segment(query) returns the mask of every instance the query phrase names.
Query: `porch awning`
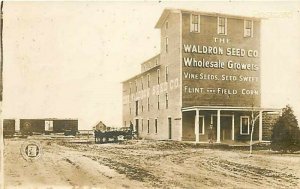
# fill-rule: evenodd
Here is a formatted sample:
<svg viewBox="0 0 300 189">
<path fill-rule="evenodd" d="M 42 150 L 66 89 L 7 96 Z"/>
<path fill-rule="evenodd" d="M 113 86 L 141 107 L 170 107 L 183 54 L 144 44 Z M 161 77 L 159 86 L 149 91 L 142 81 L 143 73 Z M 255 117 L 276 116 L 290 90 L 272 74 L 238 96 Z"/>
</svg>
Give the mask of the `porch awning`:
<svg viewBox="0 0 300 189">
<path fill-rule="evenodd" d="M 184 112 L 188 111 L 205 110 L 218 110 L 235 111 L 255 111 L 272 112 L 281 112 L 281 109 L 277 108 L 272 108 L 254 107 L 242 107 L 224 106 L 192 106 L 188 107 L 185 107 L 181 109 L 183 113 Z"/>
</svg>

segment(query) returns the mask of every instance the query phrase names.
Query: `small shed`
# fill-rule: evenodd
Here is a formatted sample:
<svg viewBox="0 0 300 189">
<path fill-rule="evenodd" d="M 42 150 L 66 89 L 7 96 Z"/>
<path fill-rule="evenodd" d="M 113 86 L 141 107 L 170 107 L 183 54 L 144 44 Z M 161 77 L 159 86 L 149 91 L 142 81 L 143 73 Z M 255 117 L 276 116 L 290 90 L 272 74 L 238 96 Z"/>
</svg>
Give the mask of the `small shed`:
<svg viewBox="0 0 300 189">
<path fill-rule="evenodd" d="M 101 121 L 97 123 L 93 128 L 93 130 L 102 131 L 106 131 L 107 130 L 107 126 Z"/>
</svg>

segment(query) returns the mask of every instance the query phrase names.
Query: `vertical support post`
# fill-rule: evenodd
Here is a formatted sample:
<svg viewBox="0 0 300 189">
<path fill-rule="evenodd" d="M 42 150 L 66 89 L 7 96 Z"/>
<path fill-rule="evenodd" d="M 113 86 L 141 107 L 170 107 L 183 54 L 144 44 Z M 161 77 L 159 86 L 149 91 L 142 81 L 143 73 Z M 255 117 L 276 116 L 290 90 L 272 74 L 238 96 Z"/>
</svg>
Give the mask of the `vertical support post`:
<svg viewBox="0 0 300 189">
<path fill-rule="evenodd" d="M 232 139 L 234 142 L 235 138 L 235 131 L 234 128 L 235 130 L 235 126 L 234 122 L 235 122 L 234 118 L 234 114 L 232 114 Z"/>
<path fill-rule="evenodd" d="M 198 143 L 199 141 L 199 111 L 200 110 L 196 109 L 195 124 L 195 137 L 196 141 L 194 142 Z"/>
<path fill-rule="evenodd" d="M 220 122 L 221 110 L 217 110 L 217 141 L 215 142 L 220 143 Z"/>
<path fill-rule="evenodd" d="M 182 123 L 183 117 L 183 113 L 181 110 L 181 118 L 180 123 L 181 121 L 180 128 L 180 141 L 183 141 L 183 133 L 182 135 L 183 131 L 183 121 Z"/>
<path fill-rule="evenodd" d="M 259 140 L 261 143 L 262 139 L 262 112 L 264 111 L 259 111 Z"/>
</svg>

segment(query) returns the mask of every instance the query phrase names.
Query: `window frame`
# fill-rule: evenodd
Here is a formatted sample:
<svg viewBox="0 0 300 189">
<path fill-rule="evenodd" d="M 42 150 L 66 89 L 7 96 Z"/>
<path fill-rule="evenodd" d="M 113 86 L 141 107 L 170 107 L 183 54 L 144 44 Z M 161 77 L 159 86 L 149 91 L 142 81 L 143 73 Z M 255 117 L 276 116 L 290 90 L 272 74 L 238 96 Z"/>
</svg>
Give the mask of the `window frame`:
<svg viewBox="0 0 300 189">
<path fill-rule="evenodd" d="M 253 28 L 254 28 L 253 24 L 253 20 L 250 20 L 244 19 L 244 37 L 247 37 L 252 38 L 253 36 Z M 245 28 L 247 27 L 247 23 L 250 22 L 251 22 L 250 35 L 247 35 L 249 34 L 245 31 L 250 28 Z"/>
<path fill-rule="evenodd" d="M 165 52 L 168 53 L 169 41 L 169 39 L 166 35 L 165 42 Z"/>
<path fill-rule="evenodd" d="M 191 13 L 190 16 L 190 32 L 195 33 L 200 33 L 200 16 L 201 18 L 200 14 L 195 14 Z M 193 17 L 194 19 L 194 16 L 197 16 L 198 17 L 197 24 L 192 21 L 194 21 Z M 194 29 L 196 28 L 197 30 Z"/>
<path fill-rule="evenodd" d="M 147 74 L 147 87 L 150 88 L 150 83 L 151 77 L 150 79 L 150 74 L 151 73 Z"/>
<path fill-rule="evenodd" d="M 150 99 L 151 98 L 147 97 L 147 110 L 150 111 Z"/>
<path fill-rule="evenodd" d="M 160 84 L 160 69 L 157 69 L 157 84 Z"/>
<path fill-rule="evenodd" d="M 141 119 L 141 132 L 145 132 L 144 131 L 143 119 Z"/>
<path fill-rule="evenodd" d="M 168 82 L 169 78 L 169 70 L 168 66 L 165 66 L 165 81 Z"/>
<path fill-rule="evenodd" d="M 141 78 L 141 90 L 144 90 L 143 79 L 143 75 Z"/>
<path fill-rule="evenodd" d="M 157 107 L 159 111 L 160 108 L 160 95 L 157 95 Z"/>
<path fill-rule="evenodd" d="M 167 92 L 165 95 L 165 97 L 166 109 L 168 109 L 169 105 L 168 107 L 169 103 L 169 97 Z"/>
<path fill-rule="evenodd" d="M 250 133 L 250 116 L 241 116 L 240 119 L 240 135 L 249 135 Z M 243 130 L 243 120 L 245 117 L 248 121 L 247 122 L 247 133 L 244 133 Z"/>
<path fill-rule="evenodd" d="M 155 128 L 154 131 L 155 129 L 155 134 L 159 133 L 157 132 L 158 130 L 158 118 L 155 118 L 155 125 L 154 123 Z"/>
<path fill-rule="evenodd" d="M 217 34 L 220 35 L 227 35 L 227 18 L 225 17 L 218 16 L 217 21 Z M 220 26 L 220 21 L 221 17 L 223 19 L 224 17 L 224 33 L 221 33 L 220 28 L 221 24 Z M 223 25 L 222 26 L 223 28 Z"/>
<path fill-rule="evenodd" d="M 141 108 L 141 112 L 144 112 L 143 99 L 140 100 Z"/>
</svg>

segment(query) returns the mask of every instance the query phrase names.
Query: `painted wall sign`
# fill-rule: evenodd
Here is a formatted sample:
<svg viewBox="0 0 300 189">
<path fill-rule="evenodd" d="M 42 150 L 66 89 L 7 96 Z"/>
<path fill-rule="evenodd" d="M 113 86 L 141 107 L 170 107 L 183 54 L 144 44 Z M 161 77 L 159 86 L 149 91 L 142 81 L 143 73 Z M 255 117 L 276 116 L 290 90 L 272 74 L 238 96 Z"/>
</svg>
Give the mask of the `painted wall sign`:
<svg viewBox="0 0 300 189">
<path fill-rule="evenodd" d="M 211 35 L 209 31 L 214 29 L 207 26 L 207 28 L 202 28 L 201 32 L 196 35 L 184 29 L 189 26 L 188 24 L 183 28 L 183 32 L 182 43 L 182 98 L 183 107 L 196 106 L 249 106 L 260 106 L 260 100 L 261 96 L 260 85 L 261 81 L 260 76 L 260 54 L 259 35 L 249 38 L 239 37 L 235 34 L 222 37 Z M 243 28 L 243 22 L 238 20 L 231 21 L 231 25 L 242 25 L 237 27 Z M 188 21 L 188 17 L 183 17 L 184 21 Z"/>
</svg>

